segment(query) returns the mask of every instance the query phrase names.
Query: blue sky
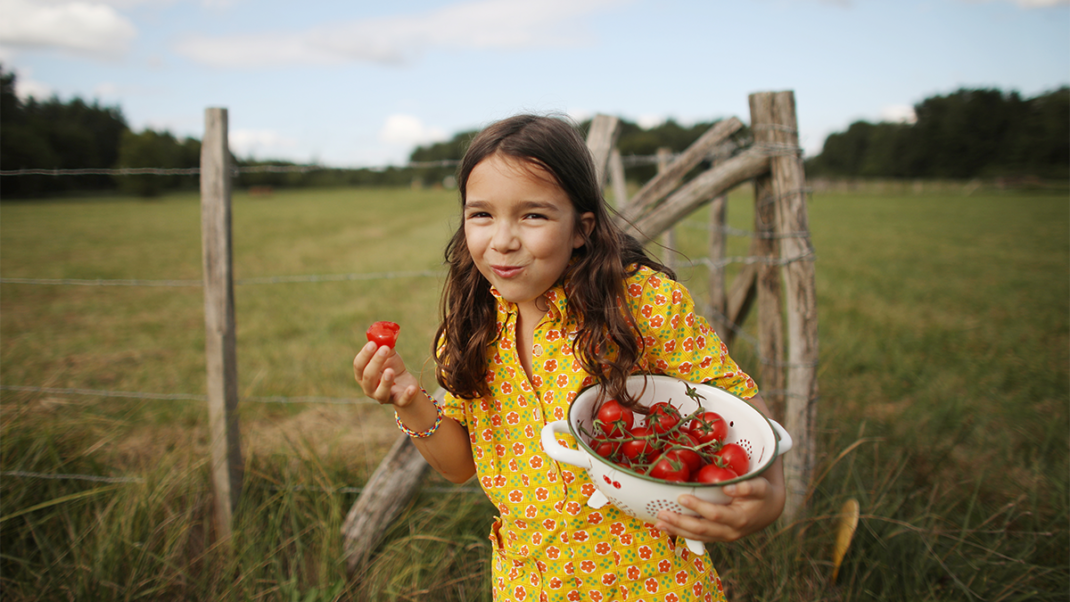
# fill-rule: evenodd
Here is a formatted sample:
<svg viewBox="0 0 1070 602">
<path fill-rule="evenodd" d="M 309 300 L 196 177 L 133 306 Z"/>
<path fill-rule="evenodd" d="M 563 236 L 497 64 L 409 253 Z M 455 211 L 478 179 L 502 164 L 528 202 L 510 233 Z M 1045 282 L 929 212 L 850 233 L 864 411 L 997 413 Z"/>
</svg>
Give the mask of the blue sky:
<svg viewBox="0 0 1070 602">
<path fill-rule="evenodd" d="M 826 136 L 858 120 L 909 120 L 912 105 L 929 96 L 950 93 L 962 87 L 995 87 L 1030 97 L 1070 83 L 1070 0 L 395 0 L 391 1 L 169 0 L 0 0 L 0 63 L 17 74 L 20 95 L 75 97 L 121 107 L 132 129 L 166 129 L 178 135 L 201 137 L 205 107 L 228 107 L 232 148 L 242 157 L 278 158 L 340 166 L 403 163 L 415 145 L 443 139 L 520 111 L 564 112 L 582 119 L 600 111 L 649 125 L 670 117 L 684 123 L 734 116 L 749 122 L 747 95 L 755 91 L 795 90 L 802 143 L 808 154 L 818 153 Z"/>
</svg>

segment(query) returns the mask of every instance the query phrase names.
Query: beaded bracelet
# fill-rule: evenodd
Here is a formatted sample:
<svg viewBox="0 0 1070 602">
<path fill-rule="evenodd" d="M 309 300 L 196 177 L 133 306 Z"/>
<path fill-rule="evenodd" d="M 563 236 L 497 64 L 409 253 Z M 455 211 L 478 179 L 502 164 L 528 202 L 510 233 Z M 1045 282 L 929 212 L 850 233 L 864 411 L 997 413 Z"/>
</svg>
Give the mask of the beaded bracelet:
<svg viewBox="0 0 1070 602">
<path fill-rule="evenodd" d="M 421 390 L 432 402 L 435 405 L 437 414 L 435 423 L 427 430 L 421 432 L 413 431 L 403 424 L 395 409 L 395 420 L 399 429 L 411 438 L 425 438 L 430 436 L 435 433 L 441 424 L 443 417 L 443 413 L 436 400 L 421 387 Z"/>
</svg>

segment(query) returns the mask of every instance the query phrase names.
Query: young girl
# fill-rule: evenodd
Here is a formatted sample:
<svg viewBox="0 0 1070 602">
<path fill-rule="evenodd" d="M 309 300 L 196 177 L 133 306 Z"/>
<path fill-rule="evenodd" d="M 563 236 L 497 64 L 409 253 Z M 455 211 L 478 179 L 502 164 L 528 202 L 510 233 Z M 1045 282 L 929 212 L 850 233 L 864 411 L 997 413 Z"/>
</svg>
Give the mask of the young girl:
<svg viewBox="0 0 1070 602">
<path fill-rule="evenodd" d="M 491 532 L 494 594 L 498 601 L 725 600 L 720 581 L 707 555 L 697 556 L 675 541 L 678 536 L 711 542 L 732 541 L 768 526 L 783 511 L 784 489 L 780 460 L 759 477 L 724 487 L 733 502 L 716 506 L 685 494 L 678 502 L 701 515 L 694 518 L 663 510 L 655 526 L 630 518 L 609 504 L 595 511 L 584 503 L 595 489 L 585 472 L 555 462 L 542 451 L 539 436 L 545 423 L 566 418 L 569 405 L 583 387 L 597 383 L 609 396 L 634 405 L 625 388 L 625 378 L 636 373 L 666 374 L 694 382 L 710 381 L 768 412 L 751 378 L 741 371 L 670 270 L 650 259 L 637 241 L 621 232 L 608 215 L 586 144 L 574 127 L 556 118 L 521 115 L 492 124 L 473 140 L 458 172 L 463 221 L 445 251 L 449 269 L 434 348 L 439 382 L 448 392 L 441 406 L 429 397 L 392 348 L 368 343 L 354 359 L 355 377 L 369 397 L 394 406 L 398 424 L 434 468 L 458 484 L 475 475 L 500 514 Z"/>
</svg>

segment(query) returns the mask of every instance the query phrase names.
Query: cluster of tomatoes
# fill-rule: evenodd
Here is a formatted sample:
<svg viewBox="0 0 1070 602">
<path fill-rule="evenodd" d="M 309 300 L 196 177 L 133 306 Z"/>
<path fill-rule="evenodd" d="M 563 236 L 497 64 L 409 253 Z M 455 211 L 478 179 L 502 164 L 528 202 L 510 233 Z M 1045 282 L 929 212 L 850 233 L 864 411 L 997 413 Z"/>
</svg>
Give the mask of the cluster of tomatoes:
<svg viewBox="0 0 1070 602">
<path fill-rule="evenodd" d="M 624 468 L 640 474 L 671 482 L 719 483 L 746 474 L 749 468 L 749 460 L 745 449 L 734 443 L 724 443 L 730 426 L 720 414 L 701 408 L 686 416 L 667 401 L 652 404 L 642 424 L 636 424 L 635 413 L 615 400 L 608 400 L 601 405 L 594 420 L 595 433 L 590 434 L 589 445 L 598 455 Z"/>
</svg>

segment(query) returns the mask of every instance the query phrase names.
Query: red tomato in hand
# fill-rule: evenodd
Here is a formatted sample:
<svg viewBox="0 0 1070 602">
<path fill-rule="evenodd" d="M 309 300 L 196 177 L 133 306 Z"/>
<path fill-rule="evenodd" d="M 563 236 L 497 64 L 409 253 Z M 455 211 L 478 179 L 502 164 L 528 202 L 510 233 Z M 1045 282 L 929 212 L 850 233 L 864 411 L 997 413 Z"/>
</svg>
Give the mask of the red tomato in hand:
<svg viewBox="0 0 1070 602">
<path fill-rule="evenodd" d="M 660 459 L 650 467 L 648 475 L 655 478 L 671 482 L 687 482 L 690 476 L 690 470 L 687 464 L 674 449 L 664 453 Z"/>
<path fill-rule="evenodd" d="M 739 475 L 731 469 L 718 466 L 715 464 L 708 464 L 701 468 L 693 480 L 694 482 L 705 483 L 717 483 L 737 478 Z"/>
<path fill-rule="evenodd" d="M 601 422 L 600 427 L 602 431 L 611 437 L 622 437 L 626 431 L 631 428 L 634 420 L 634 416 L 632 410 L 620 404 L 618 401 L 612 399 L 603 403 L 597 414 L 597 419 Z"/>
<path fill-rule="evenodd" d="M 728 431 L 728 424 L 720 415 L 714 412 L 704 412 L 696 417 L 690 424 L 690 431 L 700 443 L 708 443 L 715 440 L 722 441 L 726 438 Z"/>
<path fill-rule="evenodd" d="M 646 425 L 657 433 L 664 433 L 670 430 L 678 424 L 680 420 L 680 415 L 679 410 L 667 402 L 658 402 L 650 406 L 650 410 L 646 418 Z"/>
<path fill-rule="evenodd" d="M 369 341 L 375 342 L 377 346 L 387 346 L 394 349 L 400 329 L 399 325 L 395 323 L 387 321 L 379 321 L 372 324 L 367 331 L 366 335 Z"/>
<path fill-rule="evenodd" d="M 727 443 L 715 454 L 720 460 L 722 465 L 734 471 L 739 475 L 743 475 L 747 473 L 749 469 L 749 459 L 744 448 L 734 443 Z"/>
</svg>

